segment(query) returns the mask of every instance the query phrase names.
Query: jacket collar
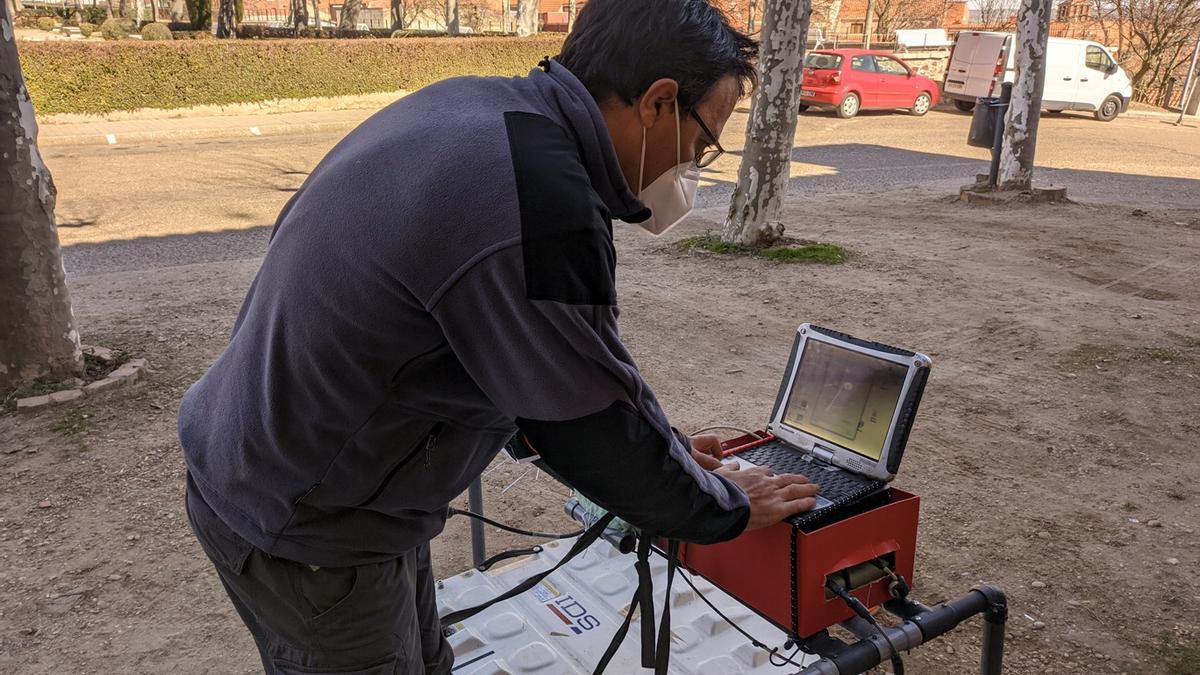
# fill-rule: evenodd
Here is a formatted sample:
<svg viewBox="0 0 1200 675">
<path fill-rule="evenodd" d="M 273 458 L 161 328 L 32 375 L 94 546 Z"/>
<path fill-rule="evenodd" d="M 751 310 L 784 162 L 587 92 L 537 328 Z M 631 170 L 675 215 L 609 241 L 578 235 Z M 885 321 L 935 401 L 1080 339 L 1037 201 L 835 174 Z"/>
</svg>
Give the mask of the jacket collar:
<svg viewBox="0 0 1200 675">
<path fill-rule="evenodd" d="M 633 193 L 624 177 L 604 119 L 598 105 L 582 83 L 566 68 L 557 62 L 547 59 L 540 68 L 533 69 L 529 76 L 549 102 L 556 108 L 565 124 L 577 140 L 589 179 L 613 217 L 631 223 L 642 222 L 650 217 L 650 211 Z"/>
</svg>

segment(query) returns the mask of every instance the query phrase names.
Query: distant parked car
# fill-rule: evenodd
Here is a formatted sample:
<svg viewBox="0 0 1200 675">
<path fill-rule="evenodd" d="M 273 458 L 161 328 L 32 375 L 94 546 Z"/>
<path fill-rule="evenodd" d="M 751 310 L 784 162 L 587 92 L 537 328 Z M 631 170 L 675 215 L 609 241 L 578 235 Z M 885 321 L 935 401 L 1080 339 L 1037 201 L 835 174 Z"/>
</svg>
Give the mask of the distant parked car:
<svg viewBox="0 0 1200 675">
<path fill-rule="evenodd" d="M 837 49 L 810 52 L 806 56 L 800 98 L 800 111 L 813 107 L 835 109 L 840 118 L 852 118 L 862 109 L 908 109 L 913 115 L 922 116 L 938 102 L 938 83 L 919 74 L 900 58 L 888 52 L 857 49 Z"/>
</svg>

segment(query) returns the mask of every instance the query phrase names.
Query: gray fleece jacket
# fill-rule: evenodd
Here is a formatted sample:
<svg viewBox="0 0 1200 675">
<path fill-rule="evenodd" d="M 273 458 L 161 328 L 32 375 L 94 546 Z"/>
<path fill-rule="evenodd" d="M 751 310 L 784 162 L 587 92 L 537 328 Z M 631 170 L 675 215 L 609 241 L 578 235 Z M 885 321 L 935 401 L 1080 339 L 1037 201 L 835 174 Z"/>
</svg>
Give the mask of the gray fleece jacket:
<svg viewBox="0 0 1200 675">
<path fill-rule="evenodd" d="M 748 500 L 738 488 L 693 463 L 686 438 L 673 430 L 618 334 L 612 219 L 641 220 L 649 215 L 622 177 L 600 110 L 583 85 L 559 63 L 551 62 L 522 78 L 459 78 L 431 85 L 381 110 L 342 140 L 322 161 L 280 214 L 266 255 L 240 312 L 228 348 L 182 399 L 178 426 L 193 492 L 243 539 L 271 555 L 322 566 L 365 564 L 395 557 L 441 532 L 450 503 L 516 434 L 565 480 L 619 516 L 655 534 L 701 542 L 729 539 L 743 531 L 749 516 Z"/>
</svg>

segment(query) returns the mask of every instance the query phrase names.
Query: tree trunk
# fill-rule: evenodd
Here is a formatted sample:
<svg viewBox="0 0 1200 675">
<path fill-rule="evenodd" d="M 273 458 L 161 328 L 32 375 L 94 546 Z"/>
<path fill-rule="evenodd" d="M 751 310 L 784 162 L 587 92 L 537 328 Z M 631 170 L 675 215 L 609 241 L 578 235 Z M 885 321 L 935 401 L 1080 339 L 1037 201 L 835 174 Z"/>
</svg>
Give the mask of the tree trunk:
<svg viewBox="0 0 1200 675">
<path fill-rule="evenodd" d="M 747 21 L 747 33 L 754 33 L 757 19 L 759 0 L 749 0 L 748 4 Z"/>
<path fill-rule="evenodd" d="M 1028 189 L 1032 182 L 1036 142 L 1045 79 L 1046 55 L 1053 0 L 1023 0 L 1018 14 L 1015 59 L 1016 77 L 1005 121 L 1005 127 L 1000 159 L 998 182 L 1000 189 Z"/>
<path fill-rule="evenodd" d="M 290 0 L 290 12 L 291 14 L 290 21 L 296 34 L 299 35 L 300 31 L 307 26 L 308 18 L 307 0 Z"/>
<path fill-rule="evenodd" d="M 322 27 L 320 16 L 320 11 L 319 0 L 312 0 L 312 15 L 316 29 L 319 31 L 323 28 Z"/>
<path fill-rule="evenodd" d="M 1200 83 L 1197 76 L 1197 65 L 1200 60 L 1200 36 L 1198 36 L 1192 55 L 1181 95 L 1181 109 L 1179 118 L 1176 122 L 1176 126 L 1182 123 L 1185 115 L 1196 115 L 1200 107 Z"/>
<path fill-rule="evenodd" d="M 747 128 L 745 146 L 729 211 L 722 233 L 722 239 L 727 242 L 759 247 L 768 245 L 780 237 L 784 229 L 780 218 L 790 179 L 790 162 L 796 128 L 802 67 L 811 7 L 809 0 L 767 0 L 764 7 L 762 39 L 758 64 L 759 86 L 755 91 Z"/>
<path fill-rule="evenodd" d="M 458 0 L 447 0 L 445 5 L 447 33 L 449 35 L 458 35 L 460 32 L 460 21 Z"/>
<path fill-rule="evenodd" d="M 362 5 L 362 0 L 345 0 L 342 6 L 342 10 L 338 25 L 338 29 L 343 31 L 350 30 L 355 30 Z"/>
<path fill-rule="evenodd" d="M 189 19 L 185 0 L 172 0 L 169 14 L 171 22 L 183 22 Z"/>
<path fill-rule="evenodd" d="M 132 0 L 135 4 L 135 13 L 136 25 L 140 28 L 144 23 L 144 9 L 143 0 Z"/>
<path fill-rule="evenodd" d="M 0 4 L 0 189 L 0 235 L 5 239 L 0 249 L 0 393 L 41 378 L 63 378 L 81 375 L 83 367 L 79 338 L 72 311 L 53 213 L 56 197 L 55 186 L 37 148 L 37 128 L 33 108 L 23 77 L 12 30 L 9 3 Z"/>
<path fill-rule="evenodd" d="M 867 0 L 867 5 L 864 23 L 863 49 L 871 49 L 872 33 L 874 29 L 873 25 L 875 18 L 875 0 Z"/>
<path fill-rule="evenodd" d="M 216 37 L 221 38 L 237 38 L 237 32 L 235 8 L 235 0 L 219 0 L 218 11 L 215 33 Z"/>
<path fill-rule="evenodd" d="M 568 7 L 568 18 L 567 29 L 568 33 L 572 32 L 577 12 L 577 0 L 569 0 Z"/>
<path fill-rule="evenodd" d="M 392 30 L 404 30 L 404 16 L 402 0 L 390 0 L 390 21 Z"/>
<path fill-rule="evenodd" d="M 119 0 L 118 7 L 118 16 L 121 18 L 127 18 L 127 11 L 126 0 Z"/>
<path fill-rule="evenodd" d="M 832 36 L 836 34 L 838 30 L 841 7 L 842 7 L 842 0 L 831 0 L 828 9 L 828 14 L 826 18 L 825 29 L 827 36 Z"/>
<path fill-rule="evenodd" d="M 518 14 L 517 35 L 521 37 L 527 37 L 538 32 L 537 18 L 538 4 L 537 0 L 518 0 Z"/>
</svg>

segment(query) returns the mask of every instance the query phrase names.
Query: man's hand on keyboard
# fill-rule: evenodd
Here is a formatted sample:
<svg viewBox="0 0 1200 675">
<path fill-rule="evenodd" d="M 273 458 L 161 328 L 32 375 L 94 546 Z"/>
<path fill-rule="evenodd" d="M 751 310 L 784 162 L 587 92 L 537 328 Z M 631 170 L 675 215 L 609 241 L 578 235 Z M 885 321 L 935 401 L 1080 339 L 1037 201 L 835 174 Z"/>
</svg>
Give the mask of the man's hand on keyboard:
<svg viewBox="0 0 1200 675">
<path fill-rule="evenodd" d="M 715 469 L 717 473 L 734 483 L 747 494 L 750 504 L 750 517 L 746 531 L 771 526 L 793 515 L 811 510 L 815 507 L 820 488 L 806 477 L 798 474 L 778 474 L 765 467 L 741 468 L 735 461 Z"/>
<path fill-rule="evenodd" d="M 711 471 L 723 466 L 721 459 L 723 453 L 720 438 L 715 435 L 708 434 L 690 437 L 692 448 L 691 456 L 703 469 Z"/>
</svg>

